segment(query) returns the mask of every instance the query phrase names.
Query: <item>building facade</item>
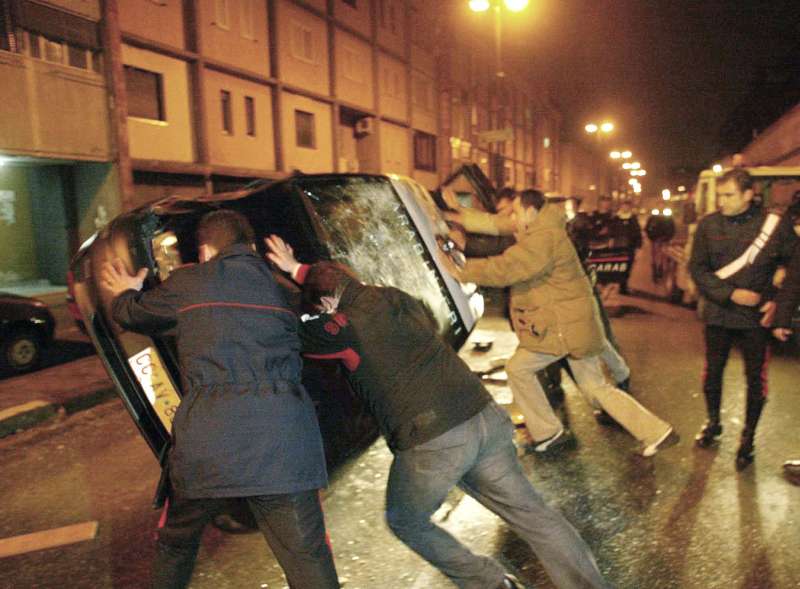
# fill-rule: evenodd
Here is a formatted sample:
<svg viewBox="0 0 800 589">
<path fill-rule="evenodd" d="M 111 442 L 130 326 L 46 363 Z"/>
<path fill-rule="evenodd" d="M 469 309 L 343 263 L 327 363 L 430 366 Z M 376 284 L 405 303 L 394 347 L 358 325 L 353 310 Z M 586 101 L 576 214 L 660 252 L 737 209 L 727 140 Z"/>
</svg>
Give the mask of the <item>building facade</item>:
<svg viewBox="0 0 800 589">
<path fill-rule="evenodd" d="M 43 278 L 61 284 L 69 256 L 82 241 L 115 214 L 165 196 L 233 190 L 256 178 L 279 177 L 295 172 L 370 172 L 407 174 L 432 189 L 462 163 L 477 162 L 496 184 L 559 190 L 559 117 L 542 86 L 534 87 L 511 71 L 500 78 L 485 48 L 491 41 L 464 34 L 460 23 L 438 3 L 407 0 L 0 0 L 0 129 L 0 215 L 0 247 L 15 254 L 0 260 L 0 284 Z"/>
</svg>

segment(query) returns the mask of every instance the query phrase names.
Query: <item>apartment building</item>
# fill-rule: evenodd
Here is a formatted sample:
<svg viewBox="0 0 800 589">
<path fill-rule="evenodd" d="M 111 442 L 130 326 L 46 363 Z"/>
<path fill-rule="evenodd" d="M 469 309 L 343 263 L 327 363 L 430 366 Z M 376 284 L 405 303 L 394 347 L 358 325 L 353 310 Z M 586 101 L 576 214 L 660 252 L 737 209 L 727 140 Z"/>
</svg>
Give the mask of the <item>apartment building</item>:
<svg viewBox="0 0 800 589">
<path fill-rule="evenodd" d="M 447 3 L 395 0 L 0 0 L 0 154 L 5 164 L 0 170 L 0 247 L 15 254 L 0 258 L 0 284 L 40 278 L 62 283 L 67 258 L 80 242 L 116 213 L 162 197 L 234 190 L 257 178 L 281 176 L 295 172 L 378 172 L 410 175 L 431 189 L 461 164 L 476 161 L 497 184 L 557 189 L 559 114 L 549 105 L 546 92 L 512 73 L 500 79 L 482 42 L 464 34 Z"/>
</svg>

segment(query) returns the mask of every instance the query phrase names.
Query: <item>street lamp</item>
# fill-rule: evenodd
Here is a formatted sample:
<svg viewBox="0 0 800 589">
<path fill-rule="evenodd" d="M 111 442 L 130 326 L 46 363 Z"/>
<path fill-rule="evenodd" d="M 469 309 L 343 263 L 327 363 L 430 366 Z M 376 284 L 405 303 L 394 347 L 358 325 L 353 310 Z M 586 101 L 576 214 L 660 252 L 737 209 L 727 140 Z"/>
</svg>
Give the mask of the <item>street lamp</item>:
<svg viewBox="0 0 800 589">
<path fill-rule="evenodd" d="M 608 121 L 604 121 L 598 124 L 593 122 L 591 122 L 585 125 L 584 130 L 589 134 L 595 137 L 599 146 L 601 145 L 604 137 L 614 131 L 614 124 Z M 605 178 L 605 161 L 601 161 L 599 168 L 599 182 L 601 189 L 608 188 Z"/>
<path fill-rule="evenodd" d="M 519 12 L 527 7 L 529 0 L 505 0 L 502 2 L 499 0 L 469 0 L 469 8 L 475 12 L 484 12 L 493 7 L 495 15 L 495 40 L 496 62 L 496 75 L 501 78 L 506 77 L 502 67 L 502 56 L 501 52 L 502 38 L 502 28 L 501 9 L 503 6 L 511 12 Z"/>
<path fill-rule="evenodd" d="M 671 192 L 670 190 L 666 188 L 662 190 L 662 199 L 666 201 L 670 200 L 671 196 Z"/>
<path fill-rule="evenodd" d="M 615 159 L 616 160 L 621 158 L 621 152 L 616 150 L 611 152 L 610 153 L 609 155 L 611 159 Z"/>
</svg>

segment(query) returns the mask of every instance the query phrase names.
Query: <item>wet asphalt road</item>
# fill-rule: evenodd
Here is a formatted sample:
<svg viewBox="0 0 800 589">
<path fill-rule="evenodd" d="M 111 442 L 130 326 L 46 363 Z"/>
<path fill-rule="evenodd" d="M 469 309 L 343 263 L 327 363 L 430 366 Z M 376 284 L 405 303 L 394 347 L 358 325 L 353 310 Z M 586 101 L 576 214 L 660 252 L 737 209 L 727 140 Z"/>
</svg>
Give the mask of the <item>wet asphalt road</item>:
<svg viewBox="0 0 800 589">
<path fill-rule="evenodd" d="M 800 366 L 796 358 L 774 354 L 770 369 L 770 402 L 765 410 L 757 440 L 755 464 L 741 474 L 734 469 L 734 457 L 743 415 L 744 385 L 739 355 L 731 360 L 723 404 L 725 432 L 716 450 L 696 450 L 690 440 L 704 419 L 699 377 L 702 366 L 702 343 L 700 323 L 632 312 L 612 322 L 632 368 L 632 392 L 650 409 L 674 423 L 683 437 L 680 443 L 649 460 L 635 456 L 636 442 L 619 429 L 599 427 L 577 391 L 568 387 L 565 414 L 577 442 L 552 457 L 523 457 L 524 467 L 535 487 L 565 514 L 593 548 L 600 567 L 614 586 L 628 588 L 800 588 L 800 489 L 783 480 L 780 467 L 785 457 L 800 456 L 800 431 L 797 427 Z M 0 560 L 0 587 L 143 588 L 153 551 L 151 536 L 158 515 L 148 508 L 158 472 L 153 458 L 120 405 L 115 401 L 55 424 L 0 441 L 0 538 L 92 520 L 100 522 L 96 540 Z M 392 537 L 382 520 L 384 486 L 391 456 L 381 440 L 334 472 L 323 502 L 338 567 L 345 589 L 377 587 L 431 589 L 451 587 L 448 581 Z M 195 589 L 286 586 L 260 535 L 230 536 L 211 529 L 206 535 L 192 585 Z M 504 524 L 470 500 L 455 493 L 439 515 L 445 526 L 477 551 L 495 555 L 531 587 L 552 587 L 537 560 Z M 484 322 L 485 333 L 499 338 L 488 354 L 467 353 L 474 368 L 484 368 L 490 357 L 506 355 L 515 345 L 501 320 Z M 501 401 L 508 399 L 507 390 L 494 388 Z"/>
</svg>

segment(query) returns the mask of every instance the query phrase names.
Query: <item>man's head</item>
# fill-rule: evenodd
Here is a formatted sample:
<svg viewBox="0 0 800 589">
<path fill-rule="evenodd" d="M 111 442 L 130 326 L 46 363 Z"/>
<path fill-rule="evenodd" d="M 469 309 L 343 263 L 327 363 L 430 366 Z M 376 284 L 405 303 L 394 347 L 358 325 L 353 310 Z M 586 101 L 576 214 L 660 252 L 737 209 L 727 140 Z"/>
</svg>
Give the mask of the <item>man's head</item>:
<svg viewBox="0 0 800 589">
<path fill-rule="evenodd" d="M 200 220 L 197 230 L 197 237 L 200 261 L 205 262 L 212 258 L 225 248 L 235 244 L 242 244 L 254 247 L 254 230 L 245 216 L 235 211 L 229 210 L 219 210 L 207 214 Z"/>
<path fill-rule="evenodd" d="M 513 208 L 513 202 L 516 196 L 516 190 L 510 187 L 505 187 L 498 192 L 495 202 L 495 207 L 498 215 L 510 216 Z"/>
<path fill-rule="evenodd" d="M 310 267 L 303 283 L 303 289 L 302 298 L 304 306 L 309 306 L 315 309 L 330 312 L 335 311 L 348 280 L 358 280 L 352 271 L 344 265 L 328 261 L 322 261 L 314 264 Z"/>
<path fill-rule="evenodd" d="M 606 213 L 610 212 L 611 208 L 612 201 L 610 197 L 606 195 L 601 195 L 598 200 L 597 209 L 598 213 Z"/>
<path fill-rule="evenodd" d="M 623 214 L 628 214 L 632 212 L 632 201 L 626 198 L 621 200 L 619 204 L 619 212 Z"/>
<path fill-rule="evenodd" d="M 532 189 L 526 189 L 521 192 L 513 202 L 513 216 L 516 222 L 517 231 L 523 231 L 535 220 L 538 213 L 544 205 L 546 200 L 542 192 Z"/>
<path fill-rule="evenodd" d="M 716 188 L 718 209 L 725 216 L 733 216 L 746 212 L 751 205 L 754 196 L 752 178 L 745 170 L 737 168 L 730 170 L 724 174 L 718 179 Z"/>
</svg>

